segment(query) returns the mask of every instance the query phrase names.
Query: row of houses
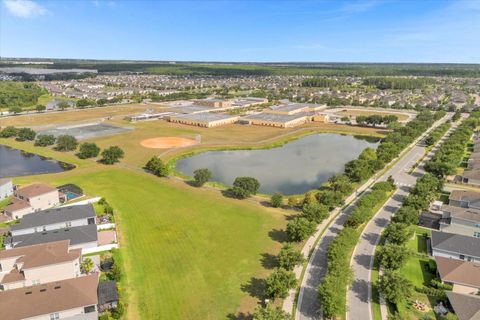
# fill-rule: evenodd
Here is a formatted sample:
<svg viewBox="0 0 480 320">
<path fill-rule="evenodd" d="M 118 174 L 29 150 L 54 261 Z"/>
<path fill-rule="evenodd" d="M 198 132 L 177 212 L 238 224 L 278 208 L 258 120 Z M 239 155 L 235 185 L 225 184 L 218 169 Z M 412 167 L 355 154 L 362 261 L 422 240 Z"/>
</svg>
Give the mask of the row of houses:
<svg viewBox="0 0 480 320">
<path fill-rule="evenodd" d="M 431 253 L 435 260 L 438 275 L 443 283 L 451 285 L 453 290 L 447 292 L 448 299 L 457 316 L 461 320 L 479 319 L 480 313 L 480 193 L 472 190 L 459 189 L 450 191 L 447 203 L 437 201 L 433 203 L 428 214 L 435 222 L 430 226 L 438 230 L 433 230 L 430 241 Z"/>
<path fill-rule="evenodd" d="M 3 181 L 0 190 L 11 190 L 0 195 L 4 197 L 13 196 L 12 205 L 24 200 L 32 208 L 31 212 L 22 214 L 19 220 L 13 211 L 16 222 L 9 225 L 8 235 L 3 240 L 4 248 L 0 253 L 0 301 L 1 319 L 98 319 L 99 313 L 118 307 L 118 293 L 115 281 L 100 281 L 100 269 L 96 266 L 93 271 L 82 270 L 83 255 L 106 250 L 117 247 L 115 230 L 110 230 L 115 224 L 107 224 L 108 231 L 96 223 L 99 221 L 92 203 L 82 203 L 59 206 L 62 192 L 48 185 L 38 184 L 17 188 L 8 181 Z"/>
<path fill-rule="evenodd" d="M 468 161 L 466 170 L 463 173 L 461 177 L 461 182 L 477 186 L 480 186 L 480 136 L 475 135 L 473 142 L 473 151 L 470 155 Z"/>
</svg>

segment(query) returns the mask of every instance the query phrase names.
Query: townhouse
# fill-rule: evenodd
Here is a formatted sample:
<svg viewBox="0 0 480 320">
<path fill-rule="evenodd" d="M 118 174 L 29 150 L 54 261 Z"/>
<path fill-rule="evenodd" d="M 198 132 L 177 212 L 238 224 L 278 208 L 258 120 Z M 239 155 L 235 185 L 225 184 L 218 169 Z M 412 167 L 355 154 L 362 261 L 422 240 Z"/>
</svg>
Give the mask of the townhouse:
<svg viewBox="0 0 480 320">
<path fill-rule="evenodd" d="M 10 204 L 4 208 L 5 214 L 11 219 L 20 219 L 25 215 L 34 212 L 47 209 L 56 206 L 60 204 L 59 190 L 46 184 L 38 183 L 14 190 L 14 198 L 11 204 Z"/>
<path fill-rule="evenodd" d="M 480 238 L 449 233 L 445 232 L 441 232 L 432 230 L 431 245 L 432 255 L 435 257 L 444 257 L 453 259 L 471 261 L 476 262 L 480 262 Z"/>
</svg>

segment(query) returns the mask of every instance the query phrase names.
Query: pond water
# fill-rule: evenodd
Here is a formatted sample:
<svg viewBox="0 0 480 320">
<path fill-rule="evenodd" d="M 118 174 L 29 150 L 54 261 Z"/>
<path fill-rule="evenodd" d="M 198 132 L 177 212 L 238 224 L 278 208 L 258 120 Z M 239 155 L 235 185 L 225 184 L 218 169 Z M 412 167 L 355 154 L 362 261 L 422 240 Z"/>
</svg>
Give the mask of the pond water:
<svg viewBox="0 0 480 320">
<path fill-rule="evenodd" d="M 261 183 L 260 192 L 269 194 L 280 192 L 286 195 L 299 194 L 318 187 L 334 174 L 343 172 L 345 163 L 354 159 L 367 147 L 376 148 L 379 142 L 378 138 L 333 134 L 313 134 L 288 143 L 280 147 L 271 149 L 253 150 L 210 151 L 179 160 L 176 165 L 178 171 L 189 176 L 193 176 L 193 171 L 199 168 L 209 168 L 212 172 L 212 180 L 226 184 L 231 185 L 236 177 L 243 176 L 255 177 Z"/>
<path fill-rule="evenodd" d="M 34 154 L 11 148 L 0 144 L 0 178 L 31 175 L 40 174 L 61 172 L 72 169 L 72 165 L 50 159 Z"/>
</svg>

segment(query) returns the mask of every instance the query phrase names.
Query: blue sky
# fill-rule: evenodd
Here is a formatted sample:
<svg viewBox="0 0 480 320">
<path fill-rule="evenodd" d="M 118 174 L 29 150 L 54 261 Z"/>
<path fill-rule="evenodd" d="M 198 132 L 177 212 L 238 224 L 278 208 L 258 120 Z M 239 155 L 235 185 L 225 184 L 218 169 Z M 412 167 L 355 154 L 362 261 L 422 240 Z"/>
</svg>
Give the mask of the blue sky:
<svg viewBox="0 0 480 320">
<path fill-rule="evenodd" d="M 0 0 L 0 55 L 8 57 L 39 57 L 62 58 L 112 59 L 173 60 L 279 62 L 300 61 L 323 62 L 431 62 L 480 63 L 480 0 L 450 1 L 267 1 L 170 1 L 51 0 Z"/>
</svg>

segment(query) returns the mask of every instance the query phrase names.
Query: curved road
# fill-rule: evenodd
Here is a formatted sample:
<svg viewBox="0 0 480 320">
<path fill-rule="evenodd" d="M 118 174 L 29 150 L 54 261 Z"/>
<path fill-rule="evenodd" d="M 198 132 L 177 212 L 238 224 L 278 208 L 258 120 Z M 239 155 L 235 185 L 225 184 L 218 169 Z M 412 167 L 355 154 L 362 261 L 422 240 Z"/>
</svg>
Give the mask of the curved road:
<svg viewBox="0 0 480 320">
<path fill-rule="evenodd" d="M 367 225 L 362 234 L 361 238 L 354 251 L 351 262 L 351 265 L 354 272 L 354 280 L 347 293 L 348 314 L 346 318 L 352 320 L 368 320 L 373 319 L 371 304 L 372 291 L 371 284 L 371 275 L 376 247 L 380 239 L 381 234 L 383 230 L 388 224 L 392 215 L 400 208 L 403 202 L 403 198 L 408 194 L 410 187 L 414 185 L 417 178 L 423 176 L 425 172 L 423 168 L 424 163 L 431 158 L 448 135 L 456 128 L 457 124 L 454 124 L 431 151 L 425 157 L 420 165 L 411 173 L 406 172 L 407 170 L 396 173 L 393 177 L 399 187 L 397 190 Z M 419 144 L 414 147 L 422 156 L 425 152 L 424 145 Z M 406 169 L 412 169 L 409 165 Z"/>
<path fill-rule="evenodd" d="M 345 220 L 355 207 L 355 203 L 357 198 L 352 203 L 345 208 L 336 216 L 320 238 L 318 244 L 315 248 L 306 267 L 304 276 L 301 285 L 295 315 L 295 319 L 303 320 L 308 319 L 320 319 L 320 315 L 319 311 L 321 307 L 317 297 L 317 289 L 327 271 L 327 250 L 330 243 L 338 234 L 342 227 Z M 407 173 L 424 155 L 424 147 L 418 144 L 432 129 L 446 121 L 451 114 L 449 115 L 438 121 L 423 135 L 415 141 L 411 148 L 401 156 L 400 160 L 396 162 L 393 166 L 377 179 L 377 181 L 385 181 L 391 174 L 397 182 L 397 179 L 401 180 L 400 189 L 406 191 L 409 187 L 415 183 L 415 178 Z M 355 319 L 364 319 L 357 316 Z M 405 177 L 405 179 L 399 179 L 399 177 Z M 368 181 L 365 185 L 370 185 Z"/>
</svg>

